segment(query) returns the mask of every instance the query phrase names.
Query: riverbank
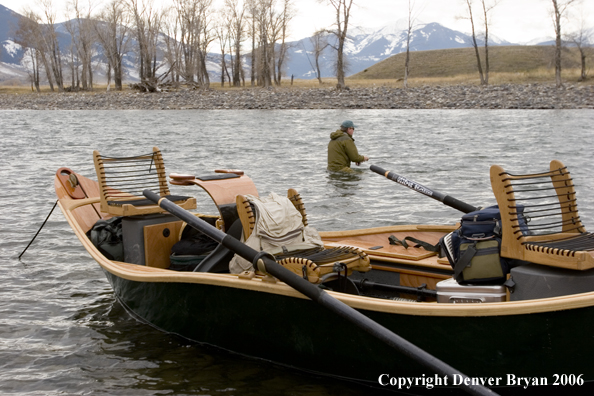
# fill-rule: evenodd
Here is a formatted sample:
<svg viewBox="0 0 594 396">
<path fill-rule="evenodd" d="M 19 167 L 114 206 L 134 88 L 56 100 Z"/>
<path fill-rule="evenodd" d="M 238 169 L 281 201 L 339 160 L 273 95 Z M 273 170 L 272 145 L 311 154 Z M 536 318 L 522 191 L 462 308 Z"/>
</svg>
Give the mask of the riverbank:
<svg viewBox="0 0 594 396">
<path fill-rule="evenodd" d="M 331 88 L 307 88 L 277 87 L 269 89 L 257 88 L 246 88 L 206 91 L 182 89 L 177 91 L 153 93 L 140 93 L 126 89 L 120 92 L 36 93 L 0 93 L 0 110 L 121 110 L 214 109 L 397 109 L 594 109 L 594 85 L 568 84 L 559 90 L 552 84 L 529 84 L 509 84 L 491 85 L 484 87 L 475 85 L 423 86 L 406 89 L 383 86 L 371 87 L 357 87 L 341 91 Z"/>
</svg>

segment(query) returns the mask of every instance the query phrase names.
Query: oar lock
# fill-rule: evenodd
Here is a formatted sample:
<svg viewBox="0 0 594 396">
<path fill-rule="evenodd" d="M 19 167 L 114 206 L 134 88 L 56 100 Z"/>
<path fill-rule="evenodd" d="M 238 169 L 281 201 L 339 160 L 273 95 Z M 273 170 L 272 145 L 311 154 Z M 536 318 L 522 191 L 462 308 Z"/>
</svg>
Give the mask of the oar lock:
<svg viewBox="0 0 594 396">
<path fill-rule="evenodd" d="M 247 270 L 239 274 L 238 273 L 238 278 L 246 280 L 252 280 L 256 275 L 255 271 L 257 270 L 263 273 L 265 276 L 262 281 L 270 283 L 276 283 L 277 279 L 271 275 L 266 271 L 266 267 L 264 262 L 264 258 L 268 258 L 273 261 L 276 261 L 273 255 L 265 251 L 261 251 L 255 255 L 252 262 L 254 270 Z"/>
</svg>

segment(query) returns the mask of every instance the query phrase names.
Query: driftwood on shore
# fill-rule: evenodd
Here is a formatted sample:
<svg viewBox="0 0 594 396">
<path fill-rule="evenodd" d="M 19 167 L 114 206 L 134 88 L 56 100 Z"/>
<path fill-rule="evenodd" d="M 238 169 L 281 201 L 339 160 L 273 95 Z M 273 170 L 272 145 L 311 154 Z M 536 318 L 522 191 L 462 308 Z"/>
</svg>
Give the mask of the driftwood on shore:
<svg viewBox="0 0 594 396">
<path fill-rule="evenodd" d="M 485 86 L 462 85 L 442 86 L 427 86 L 405 89 L 379 86 L 338 91 L 332 88 L 296 88 L 284 87 L 271 89 L 245 88 L 222 90 L 205 90 L 185 89 L 148 93 L 141 93 L 132 90 L 104 92 L 82 92 L 62 93 L 0 94 L 0 109 L 53 109 L 60 110 L 83 109 L 164 109 L 384 109 L 594 109 L 594 85 L 568 84 L 561 90 L 550 84 L 504 84 Z"/>
</svg>

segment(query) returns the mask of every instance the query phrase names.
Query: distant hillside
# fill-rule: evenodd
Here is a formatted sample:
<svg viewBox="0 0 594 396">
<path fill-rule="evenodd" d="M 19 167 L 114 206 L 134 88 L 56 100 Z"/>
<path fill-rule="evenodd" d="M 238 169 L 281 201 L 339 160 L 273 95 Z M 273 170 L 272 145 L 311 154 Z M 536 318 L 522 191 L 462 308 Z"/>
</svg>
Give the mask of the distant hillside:
<svg viewBox="0 0 594 396">
<path fill-rule="evenodd" d="M 407 30 L 407 21 L 400 20 L 386 26 L 375 29 L 367 29 L 359 27 L 352 27 L 349 31 L 349 38 L 345 46 L 345 51 L 347 67 L 347 75 L 359 72 L 389 57 L 406 50 Z M 472 38 L 466 34 L 448 28 L 436 23 L 421 23 L 413 29 L 410 44 L 411 51 L 421 51 L 470 47 L 472 43 Z M 313 47 L 311 38 L 305 38 L 301 40 L 289 43 L 287 70 L 287 76 L 293 75 L 297 78 L 315 78 Z M 322 77 L 334 76 L 335 52 L 327 48 L 322 54 L 320 58 Z M 490 40 L 492 46 L 507 45 L 515 45 L 492 36 Z M 334 45 L 336 38 L 332 35 L 327 35 L 325 39 Z M 480 39 L 478 45 L 483 45 Z"/>
<path fill-rule="evenodd" d="M 452 49 L 410 52 L 409 73 L 409 78 L 449 77 L 474 73 L 478 73 L 475 52 L 473 48 L 459 48 Z M 554 54 L 554 46 L 495 46 L 489 48 L 490 73 L 521 73 L 544 69 L 554 68 L 553 58 Z M 352 76 L 353 79 L 398 79 L 404 76 L 405 53 L 400 53 L 384 60 Z M 566 49 L 563 56 L 563 68 L 580 68 L 579 58 L 575 49 Z M 481 56 L 484 63 L 484 49 L 481 49 Z"/>
</svg>

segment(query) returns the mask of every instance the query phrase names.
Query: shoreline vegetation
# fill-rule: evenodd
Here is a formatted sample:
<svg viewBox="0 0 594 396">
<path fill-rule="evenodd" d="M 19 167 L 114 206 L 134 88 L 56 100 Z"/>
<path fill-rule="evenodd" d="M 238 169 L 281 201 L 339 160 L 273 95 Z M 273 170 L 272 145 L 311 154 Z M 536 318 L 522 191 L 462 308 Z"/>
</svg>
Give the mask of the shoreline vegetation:
<svg viewBox="0 0 594 396">
<path fill-rule="evenodd" d="M 319 85 L 317 80 L 296 80 L 292 86 L 289 81 L 280 86 L 267 89 L 257 87 L 223 88 L 213 83 L 208 91 L 183 87 L 145 94 L 125 87 L 123 91 L 106 90 L 106 85 L 96 87 L 93 91 L 65 92 L 51 92 L 47 87 L 40 93 L 31 93 L 30 88 L 21 86 L 15 87 L 0 86 L 0 110 L 176 110 L 199 109 L 209 110 L 222 109 L 236 110 L 241 109 L 594 109 L 594 87 L 592 79 L 585 82 L 566 82 L 562 88 L 556 88 L 554 81 L 515 81 L 507 77 L 492 77 L 493 83 L 487 86 L 480 86 L 476 75 L 451 78 L 429 78 L 409 80 L 409 89 L 404 89 L 401 82 L 394 80 L 369 80 L 347 79 L 347 89 L 338 91 L 332 79 L 324 79 L 324 84 Z"/>
<path fill-rule="evenodd" d="M 125 84 L 122 91 L 106 90 L 106 85 L 95 85 L 93 91 L 63 92 L 51 92 L 48 86 L 42 88 L 40 93 L 33 93 L 30 87 L 18 81 L 4 81 L 0 87 L 0 109 L 30 110 L 110 110 L 253 109 L 594 109 L 594 79 L 581 80 L 581 64 L 579 55 L 575 48 L 568 48 L 564 53 L 562 75 L 564 83 L 560 89 L 556 87 L 555 70 L 551 62 L 554 46 L 509 46 L 491 48 L 491 68 L 488 85 L 481 85 L 472 48 L 411 52 L 411 73 L 408 79 L 408 88 L 403 88 L 404 56 L 399 54 L 386 59 L 346 79 L 347 89 L 337 90 L 337 78 L 322 78 L 322 85 L 316 79 L 292 81 L 290 76 L 283 78 L 280 86 L 274 85 L 268 88 L 251 87 L 249 78 L 242 87 L 221 87 L 221 81 L 211 80 L 209 89 L 202 90 L 184 85 L 174 88 L 164 84 L 161 91 L 152 93 L 140 92 Z"/>
</svg>

